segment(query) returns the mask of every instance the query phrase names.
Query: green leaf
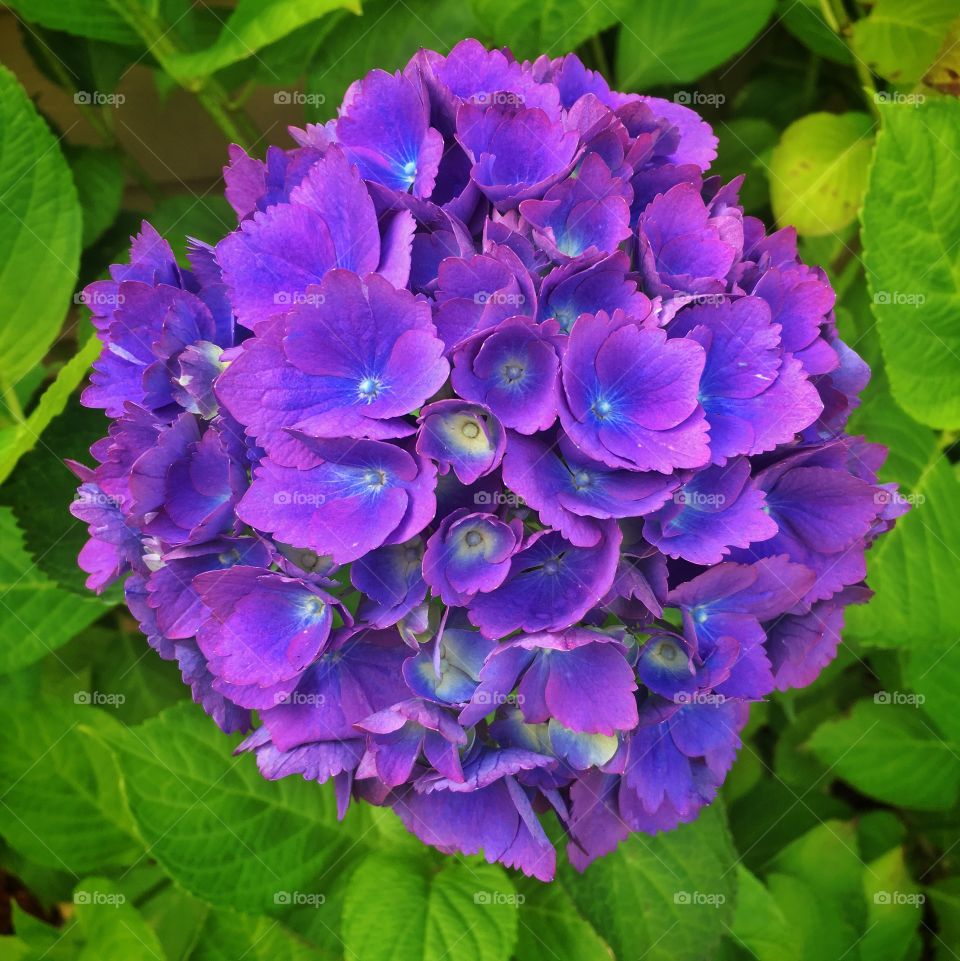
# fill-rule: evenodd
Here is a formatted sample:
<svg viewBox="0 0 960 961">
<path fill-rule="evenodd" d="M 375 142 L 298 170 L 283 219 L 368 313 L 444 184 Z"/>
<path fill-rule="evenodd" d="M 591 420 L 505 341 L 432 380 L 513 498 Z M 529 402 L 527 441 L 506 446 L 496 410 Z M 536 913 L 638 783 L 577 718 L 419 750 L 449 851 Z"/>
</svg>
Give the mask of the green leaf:
<svg viewBox="0 0 960 961">
<path fill-rule="evenodd" d="M 32 663 L 61 646 L 104 613 L 108 606 L 93 596 L 79 596 L 60 587 L 40 570 L 24 548 L 23 537 L 9 508 L 0 507 L 0 543 L 4 544 L 0 557 L 0 637 L 4 638 L 0 650 L 0 674 L 7 673 Z"/>
<path fill-rule="evenodd" d="M 570 52 L 587 40 L 621 21 L 624 16 L 628 16 L 633 5 L 625 0 L 614 0 L 600 4 L 586 0 L 473 0 L 473 5 L 484 39 L 495 45 L 509 45 L 516 56 L 534 58 L 540 54 L 561 55 Z"/>
<path fill-rule="evenodd" d="M 83 214 L 82 245 L 85 249 L 95 242 L 112 224 L 120 210 L 124 181 L 122 166 L 118 155 L 112 151 L 88 147 L 71 148 L 67 153 Z"/>
<path fill-rule="evenodd" d="M 733 915 L 735 895 L 734 854 L 721 806 L 716 802 L 704 810 L 694 822 L 652 837 L 634 834 L 620 844 L 616 851 L 594 862 L 581 876 L 566 864 L 560 869 L 563 884 L 584 916 L 608 942 L 617 957 L 643 957 L 648 961 L 698 961 L 711 956 Z"/>
<path fill-rule="evenodd" d="M 867 553 L 867 582 L 877 594 L 866 606 L 849 609 L 847 619 L 850 633 L 866 642 L 881 646 L 944 651 L 960 633 L 960 614 L 952 598 L 957 562 L 955 545 L 960 541 L 960 484 L 949 463 L 939 454 L 919 477 L 911 492 L 912 510 L 897 520 L 896 527 Z"/>
<path fill-rule="evenodd" d="M 300 891 L 322 896 L 327 872 L 343 872 L 347 853 L 362 854 L 366 844 L 350 828 L 358 822 L 358 811 L 341 824 L 337 822 L 332 786 L 305 782 L 301 778 L 270 782 L 261 777 L 252 756 L 231 757 L 237 738 L 223 736 L 212 720 L 191 703 L 182 702 L 143 724 L 109 736 L 109 743 L 117 752 L 130 809 L 150 853 L 184 889 L 207 901 L 257 913 L 283 901 L 276 899 L 285 892 Z"/>
<path fill-rule="evenodd" d="M 855 22 L 852 29 L 853 52 L 875 72 L 886 79 L 901 84 L 912 84 L 918 81 L 936 57 L 951 21 L 957 17 L 957 6 L 955 0 L 877 0 L 868 16 Z"/>
<path fill-rule="evenodd" d="M 832 819 L 820 823 L 780 851 L 773 861 L 773 869 L 801 880 L 813 887 L 829 902 L 833 911 L 843 916 L 853 929 L 862 930 L 866 917 L 866 910 L 863 895 L 863 863 L 859 854 L 856 829 L 853 823 Z"/>
<path fill-rule="evenodd" d="M 800 956 L 806 961 L 823 961 L 827 958 L 849 958 L 861 933 L 842 918 L 830 901 L 823 897 L 818 888 L 788 874 L 774 873 L 767 878 L 768 887 L 785 918 L 792 935 L 791 941 L 800 949 Z"/>
<path fill-rule="evenodd" d="M 742 865 L 737 865 L 738 890 L 736 910 L 731 927 L 731 934 L 736 941 L 749 950 L 758 961 L 801 961 L 800 949 L 793 932 L 779 905 L 761 881 Z"/>
<path fill-rule="evenodd" d="M 824 20 L 820 4 L 815 0 L 780 0 L 778 7 L 778 18 L 786 29 L 816 54 L 842 64 L 848 65 L 853 63 L 852 55 L 846 43 Z"/>
<path fill-rule="evenodd" d="M 867 926 L 859 948 L 859 961 L 902 961 L 911 956 L 911 949 L 915 947 L 917 930 L 922 920 L 924 899 L 919 893 L 919 888 L 910 876 L 905 865 L 903 848 L 896 847 L 868 865 L 864 873 L 864 889 L 868 906 Z"/>
<path fill-rule="evenodd" d="M 92 877 L 81 880 L 74 892 L 77 921 L 86 942 L 79 961 L 162 961 L 164 953 L 156 935 L 114 882 L 102 877 Z"/>
<path fill-rule="evenodd" d="M 873 122 L 867 114 L 852 112 L 842 114 L 814 113 L 797 120 L 786 129 L 771 156 L 770 171 L 772 207 L 779 226 L 796 226 L 800 234 L 819 235 L 836 233 L 856 218 L 866 184 L 868 163 L 871 155 Z"/>
<path fill-rule="evenodd" d="M 881 107 L 883 121 L 862 214 L 864 259 L 892 391 L 896 401 L 915 419 L 936 429 L 960 428 L 960 273 L 960 121 L 960 102 L 940 99 L 915 108 L 889 102 Z"/>
<path fill-rule="evenodd" d="M 955 748 L 941 739 L 916 707 L 903 704 L 857 701 L 848 717 L 827 722 L 819 727 L 810 740 L 810 748 L 836 774 L 867 795 L 895 805 L 924 810 L 946 809 L 954 804 L 960 791 L 960 759 Z"/>
<path fill-rule="evenodd" d="M 181 240 L 186 237 L 192 237 L 215 245 L 224 236 L 236 228 L 236 215 L 223 196 L 216 194 L 204 197 L 197 197 L 192 194 L 182 194 L 163 199 L 146 218 L 163 237 L 179 238 L 182 242 L 171 244 L 179 262 L 184 266 L 189 266 L 185 253 L 185 244 Z"/>
<path fill-rule="evenodd" d="M 954 948 L 960 941 L 960 877 L 949 877 L 929 887 L 927 892 L 935 910 L 938 932 L 935 942 L 937 961 L 944 961 L 955 956 Z"/>
<path fill-rule="evenodd" d="M 110 5 L 102 0 L 71 0 L 67 3 L 60 0 L 7 0 L 7 4 L 26 20 L 45 27 L 78 36 L 122 44 L 135 44 L 139 39 L 122 17 L 112 9 Z"/>
<path fill-rule="evenodd" d="M 436 872 L 409 859 L 398 860 L 379 854 L 368 856 L 356 870 L 349 884 L 343 911 L 343 937 L 347 956 L 370 961 L 431 961 L 438 958 L 462 957 L 480 961 L 507 961 L 511 956 L 517 935 L 518 904 L 512 883 L 504 870 L 497 865 L 449 860 Z M 371 904 L 377 904 L 376 921 L 371 923 Z"/>
<path fill-rule="evenodd" d="M 178 77 L 206 77 L 230 65 L 256 55 L 259 50 L 297 30 L 308 28 L 312 22 L 335 10 L 346 9 L 356 14 L 360 13 L 360 0 L 239 0 L 212 46 L 201 51 L 167 54 L 165 64 Z"/>
<path fill-rule="evenodd" d="M 271 918 L 251 916 L 227 909 L 210 910 L 190 952 L 186 957 L 186 961 L 276 961 L 323 961 L 332 956 L 317 951 L 316 947 L 309 945 Z"/>
<path fill-rule="evenodd" d="M 76 281 L 81 240 L 81 213 L 70 171 L 55 139 L 12 73 L 0 66 L 0 389 L 7 392 L 41 360 L 60 331 Z"/>
<path fill-rule="evenodd" d="M 524 898 L 521 906 L 517 945 L 515 956 L 522 959 L 543 958 L 561 958 L 565 961 L 612 961 L 613 952 L 589 922 L 580 916 L 568 893 L 558 884 L 543 884 L 536 881 L 517 878 L 518 887 Z"/>
<path fill-rule="evenodd" d="M 86 705 L 45 700 L 33 712 L 21 704 L 3 704 L 0 709 L 5 735 L 0 742 L 0 807 L 6 840 L 25 856 L 37 863 L 76 875 L 127 862 L 141 852 L 122 800 L 114 758 L 87 731 L 104 734 L 117 728 L 117 722 L 104 712 Z M 89 697 L 91 692 L 76 690 L 77 698 Z"/>
<path fill-rule="evenodd" d="M 0 431 L 0 485 L 7 479 L 22 456 L 42 442 L 41 437 L 54 418 L 64 410 L 74 390 L 78 387 L 101 350 L 102 345 L 96 337 L 90 337 L 76 355 L 62 367 L 53 383 L 45 390 L 36 407 L 25 421 Z"/>
<path fill-rule="evenodd" d="M 617 57 L 618 86 L 626 90 L 641 90 L 659 84 L 675 85 L 696 80 L 748 46 L 766 25 L 774 6 L 774 0 L 749 0 L 737 5 L 736 15 L 731 15 L 730 4 L 721 0 L 693 0 L 687 3 L 666 3 L 661 0 L 636 0 L 624 17 L 620 30 Z"/>
</svg>

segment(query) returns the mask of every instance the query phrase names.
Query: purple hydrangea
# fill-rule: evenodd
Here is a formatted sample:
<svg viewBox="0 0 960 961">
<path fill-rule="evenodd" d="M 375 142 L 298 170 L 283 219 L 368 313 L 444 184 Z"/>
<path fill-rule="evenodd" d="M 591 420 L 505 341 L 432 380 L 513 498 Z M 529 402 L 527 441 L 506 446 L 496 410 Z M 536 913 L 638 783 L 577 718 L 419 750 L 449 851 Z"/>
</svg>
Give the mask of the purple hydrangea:
<svg viewBox="0 0 960 961">
<path fill-rule="evenodd" d="M 711 802 L 735 758 L 750 704 L 779 689 L 808 685 L 836 654 L 845 606 L 866 601 L 864 552 L 903 509 L 890 486 L 877 483 L 885 451 L 843 431 L 870 371 L 837 334 L 833 293 L 823 272 L 800 263 L 792 229 L 769 233 L 738 206 L 737 187 L 708 174 L 718 141 L 691 109 L 652 97 L 617 93 L 573 56 L 525 62 L 467 39 L 445 56 L 423 49 L 396 75 L 376 70 L 350 88 L 336 120 L 292 132 L 297 146 L 256 159 L 233 146 L 224 179 L 239 226 L 213 247 L 192 241 L 187 270 L 148 224 L 88 302 L 117 305 L 93 317 L 104 348 L 83 399 L 112 418 L 71 509 L 92 535 L 78 560 L 98 592 L 125 575 L 126 601 L 158 655 L 177 662 L 194 697 L 225 731 L 242 731 L 264 777 L 333 781 L 341 814 L 355 801 L 391 807 L 414 835 L 444 851 L 476 852 L 545 880 L 554 876 L 557 855 L 544 821 L 557 818 L 571 862 L 580 869 L 633 832 L 669 831 Z"/>
</svg>

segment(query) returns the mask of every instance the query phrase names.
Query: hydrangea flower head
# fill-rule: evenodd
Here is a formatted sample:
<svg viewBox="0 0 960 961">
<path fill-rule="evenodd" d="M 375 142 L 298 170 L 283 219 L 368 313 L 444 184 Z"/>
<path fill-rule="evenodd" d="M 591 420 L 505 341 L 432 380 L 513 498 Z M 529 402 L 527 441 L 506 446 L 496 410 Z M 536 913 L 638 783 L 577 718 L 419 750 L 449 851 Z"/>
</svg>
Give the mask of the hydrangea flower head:
<svg viewBox="0 0 960 961">
<path fill-rule="evenodd" d="M 242 731 L 263 775 L 333 782 L 341 815 L 352 802 L 391 807 L 416 836 L 445 852 L 477 853 L 548 881 L 558 855 L 543 822 L 558 819 L 569 860 L 580 870 L 634 832 L 666 831 L 694 818 L 715 796 L 736 755 L 751 702 L 811 682 L 836 653 L 845 606 L 866 601 L 864 552 L 904 508 L 877 476 L 885 451 L 843 430 L 870 371 L 836 332 L 833 292 L 823 272 L 799 262 L 793 230 L 769 233 L 738 206 L 737 187 L 709 174 L 718 141 L 692 109 L 652 97 L 618 93 L 574 56 L 525 62 L 467 39 L 445 56 L 422 50 L 397 74 L 376 70 L 350 87 L 335 120 L 291 132 L 296 145 L 258 159 L 233 146 L 224 179 L 238 226 L 213 246 L 191 241 L 187 270 L 148 224 L 88 302 L 119 305 L 93 317 L 104 349 L 82 399 L 112 419 L 107 436 L 91 448 L 97 467 L 74 466 L 82 484 L 72 511 L 91 531 L 79 562 L 98 592 L 124 576 L 127 603 L 159 657 L 176 660 L 195 699 L 224 731 Z"/>
</svg>

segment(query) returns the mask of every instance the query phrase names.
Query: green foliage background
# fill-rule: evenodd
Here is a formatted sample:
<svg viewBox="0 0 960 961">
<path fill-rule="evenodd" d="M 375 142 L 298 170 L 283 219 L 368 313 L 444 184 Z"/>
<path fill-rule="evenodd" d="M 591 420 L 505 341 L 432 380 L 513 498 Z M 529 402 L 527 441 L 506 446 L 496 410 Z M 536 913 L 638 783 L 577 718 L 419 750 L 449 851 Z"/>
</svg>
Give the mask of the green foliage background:
<svg viewBox="0 0 960 961">
<path fill-rule="evenodd" d="M 609 960 L 904 961 L 960 958 L 960 476 L 960 0 L 742 0 L 362 0 L 272 0 L 239 0 L 228 7 L 184 0 L 10 0 L 0 22 L 23 52 L 16 72 L 0 67 L 0 933 L 0 961 L 320 959 L 355 961 L 605 961 Z M 464 35 L 511 47 L 521 58 L 575 51 L 620 87 L 670 97 L 702 111 L 721 137 L 717 173 L 746 173 L 746 212 L 799 228 L 804 258 L 827 268 L 838 292 L 841 334 L 873 365 L 874 376 L 852 426 L 892 451 L 882 479 L 899 481 L 916 507 L 868 557 L 873 603 L 852 611 L 838 658 L 813 687 L 754 706 L 743 750 L 719 800 L 694 823 L 664 836 L 634 838 L 580 876 L 565 867 L 548 887 L 472 858 L 442 857 L 411 839 L 390 812 L 360 807 L 337 825 L 331 791 L 300 781 L 266 782 L 186 696 L 175 670 L 150 652 L 113 591 L 98 599 L 85 593 L 74 561 L 85 532 L 66 512 L 75 484 L 63 461 L 83 457 L 106 423 L 75 400 L 97 347 L 76 292 L 105 271 L 145 213 L 175 243 L 186 234 L 214 241 L 231 225 L 220 193 L 160 185 L 120 134 L 131 77 L 200 110 L 224 157 L 230 140 L 259 153 L 286 136 L 251 109 L 258 102 L 300 105 L 300 121 L 328 119 L 348 83 L 375 66 L 395 70 L 421 45 L 445 51 Z M 28 96 L 40 85 L 61 91 L 98 142 L 78 141 L 64 116 L 45 118 Z M 144 146 L 164 166 L 174 141 L 160 138 Z"/>
</svg>

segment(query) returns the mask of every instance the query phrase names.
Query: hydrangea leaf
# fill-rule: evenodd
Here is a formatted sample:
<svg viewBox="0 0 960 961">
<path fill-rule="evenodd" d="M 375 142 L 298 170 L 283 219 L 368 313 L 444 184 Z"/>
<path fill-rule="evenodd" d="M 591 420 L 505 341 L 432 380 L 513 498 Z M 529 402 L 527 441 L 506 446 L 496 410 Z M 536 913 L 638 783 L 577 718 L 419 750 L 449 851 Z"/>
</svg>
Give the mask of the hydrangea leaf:
<svg viewBox="0 0 960 961">
<path fill-rule="evenodd" d="M 774 859 L 773 868 L 808 883 L 830 899 L 832 910 L 841 915 L 856 930 L 862 930 L 866 919 L 866 912 L 862 896 L 864 866 L 859 854 L 856 828 L 853 822 L 831 819 L 818 824 L 785 846 Z"/>
<path fill-rule="evenodd" d="M 938 450 L 909 493 L 914 508 L 898 520 L 896 528 L 868 553 L 868 582 L 876 594 L 869 604 L 849 611 L 847 622 L 849 632 L 870 645 L 942 651 L 957 637 L 960 618 L 952 598 L 957 566 L 956 545 L 960 539 L 960 482 Z"/>
<path fill-rule="evenodd" d="M 573 3 L 559 0 L 474 0 L 473 6 L 484 34 L 495 44 L 508 44 L 518 57 L 535 57 L 543 52 L 557 57 L 573 50 L 580 44 L 617 23 L 630 12 L 633 5 L 620 0 L 601 4 L 593 3 L 589 0 L 577 0 Z"/>
<path fill-rule="evenodd" d="M 620 844 L 616 851 L 593 864 L 580 876 L 566 863 L 559 873 L 564 885 L 582 914 L 603 934 L 618 958 L 645 953 L 648 961 L 699 961 L 710 956 L 733 917 L 736 888 L 735 872 L 727 870 L 735 858 L 723 811 L 716 801 L 693 822 L 652 837 L 635 834 Z"/>
<path fill-rule="evenodd" d="M 865 794 L 891 804 L 923 810 L 944 810 L 955 804 L 960 790 L 960 758 L 955 747 L 940 737 L 916 706 L 860 700 L 847 717 L 825 722 L 814 733 L 809 742 L 810 748 L 834 773 Z"/>
<path fill-rule="evenodd" d="M 841 64 L 853 64 L 852 56 L 849 48 L 842 38 L 831 28 L 824 18 L 819 2 L 815 0 L 801 0 L 797 3 L 790 0 L 778 0 L 778 18 L 786 29 L 815 53 Z"/>
<path fill-rule="evenodd" d="M 72 149 L 67 153 L 83 214 L 82 244 L 85 249 L 95 242 L 113 222 L 120 210 L 123 188 L 123 171 L 118 154 L 108 150 L 86 147 Z"/>
<path fill-rule="evenodd" d="M 617 73 L 620 87 L 627 90 L 642 90 L 656 84 L 678 84 L 694 81 L 749 45 L 767 23 L 774 6 L 773 0 L 749 0 L 737 6 L 737 16 L 730 16 L 730 6 L 720 0 L 698 0 L 685 4 L 667 4 L 654 0 L 637 0 L 626 13 L 620 30 L 617 54 Z"/>
<path fill-rule="evenodd" d="M 229 748 L 238 738 L 227 739 L 196 706 L 183 702 L 148 721 L 109 739 L 118 756 L 131 812 L 150 853 L 183 888 L 209 902 L 255 912 L 273 904 L 279 891 L 321 892 L 326 871 L 342 872 L 348 849 L 360 853 L 363 842 L 349 830 L 358 815 L 352 814 L 345 825 L 337 825 L 333 792 L 294 778 L 274 783 L 262 779 L 252 757 L 231 758 Z"/>
<path fill-rule="evenodd" d="M 793 225 L 800 234 L 819 235 L 835 233 L 853 221 L 857 214 L 866 184 L 867 170 L 872 147 L 873 122 L 867 114 L 856 112 L 842 114 L 812 113 L 792 123 L 783 133 L 771 156 L 770 169 L 772 207 L 778 224 L 782 226 Z"/>
<path fill-rule="evenodd" d="M 3 213 L 0 232 L 0 389 L 9 390 L 43 358 L 59 332 L 76 281 L 81 241 L 81 212 L 70 171 L 54 137 L 11 72 L 0 68 L 0 202 Z"/>
<path fill-rule="evenodd" d="M 839 958 L 856 946 L 860 933 L 836 912 L 832 903 L 823 897 L 818 886 L 784 873 L 774 872 L 767 877 L 767 884 L 783 914 L 792 933 L 792 939 L 800 947 L 800 955 L 803 961 L 822 961 L 824 957 Z"/>
<path fill-rule="evenodd" d="M 926 889 L 935 911 L 940 941 L 938 946 L 940 950 L 936 956 L 939 961 L 949 958 L 949 952 L 953 950 L 947 946 L 960 943 L 960 876 L 950 876 Z"/>
<path fill-rule="evenodd" d="M 166 66 L 176 77 L 206 77 L 226 67 L 255 55 L 262 48 L 313 22 L 334 10 L 345 8 L 356 14 L 360 13 L 360 0 L 251 0 L 240 0 L 224 24 L 215 42 L 205 50 L 168 54 L 166 58 Z"/>
<path fill-rule="evenodd" d="M 227 909 L 209 911 L 187 957 L 188 961 L 234 961 L 237 957 L 248 961 L 272 961 L 281 957 L 285 961 L 325 961 L 333 956 L 326 953 L 319 953 L 316 947 L 308 944 L 272 918 L 244 914 Z M 323 911 L 323 905 L 316 910 Z"/>
<path fill-rule="evenodd" d="M 88 877 L 79 882 L 74 892 L 77 923 L 86 942 L 78 961 L 153 961 L 164 957 L 164 951 L 155 933 L 115 882 L 102 877 Z"/>
<path fill-rule="evenodd" d="M 852 29 L 852 41 L 854 54 L 882 77 L 898 84 L 912 84 L 918 81 L 933 62 L 940 48 L 949 24 L 957 17 L 957 6 L 954 0 L 879 0 L 873 6 L 868 16 L 855 22 Z"/>
<path fill-rule="evenodd" d="M 883 121 L 862 214 L 864 258 L 887 369 L 895 399 L 913 418 L 936 429 L 960 428 L 960 396 L 956 389 L 960 373 L 960 194 L 957 190 L 957 156 L 960 151 L 960 102 L 942 99 L 914 108 L 891 102 L 882 106 Z"/>
<path fill-rule="evenodd" d="M 8 5 L 27 21 L 55 30 L 76 36 L 122 44 L 135 44 L 139 41 L 137 35 L 121 16 L 110 5 L 99 0 L 79 0 L 65 4 L 57 0 L 10 0 Z"/>
<path fill-rule="evenodd" d="M 919 887 L 911 877 L 904 860 L 903 847 L 895 847 L 868 865 L 863 878 L 864 893 L 868 908 L 867 926 L 859 948 L 860 961 L 893 961 L 910 956 L 924 911 L 924 897 L 918 897 Z"/>
<path fill-rule="evenodd" d="M 472 861 L 448 862 L 437 872 L 429 866 L 378 854 L 368 856 L 356 870 L 348 886 L 343 915 L 343 937 L 347 954 L 368 961 L 424 961 L 444 957 L 468 957 L 477 961 L 508 961 L 517 939 L 517 904 L 513 885 L 502 867 Z M 370 903 L 380 905 L 376 925 L 370 922 Z"/>
<path fill-rule="evenodd" d="M 520 912 L 516 958 L 562 958 L 566 961 L 611 961 L 612 953 L 610 948 L 592 925 L 579 914 L 568 893 L 558 884 L 547 885 L 525 879 L 518 884 L 524 897 Z"/>
<path fill-rule="evenodd" d="M 103 735 L 120 729 L 118 723 L 105 712 L 90 706 L 46 699 L 33 711 L 23 709 L 25 705 L 4 703 L 0 709 L 5 735 L 0 744 L 0 794 L 3 798 L 4 838 L 18 851 L 35 863 L 77 875 L 124 863 L 141 852 L 121 796 L 118 773 L 112 756 L 92 734 Z M 91 696 L 77 686 L 75 697 Z"/>
<path fill-rule="evenodd" d="M 778 903 L 762 882 L 743 865 L 737 865 L 737 875 L 738 889 L 736 910 L 731 927 L 731 935 L 734 941 L 749 951 L 759 961 L 801 961 L 800 948 L 789 923 Z"/>
<path fill-rule="evenodd" d="M 23 536 L 9 508 L 0 507 L 0 541 L 4 545 L 0 557 L 0 637 L 4 638 L 0 650 L 0 675 L 33 663 L 61 646 L 103 614 L 108 605 L 96 597 L 78 595 L 62 588 L 39 569 L 24 546 Z"/>
</svg>

